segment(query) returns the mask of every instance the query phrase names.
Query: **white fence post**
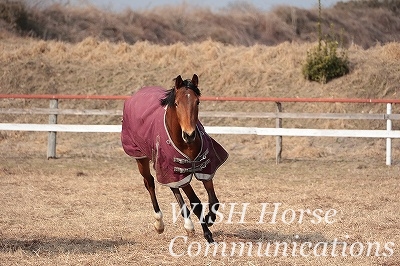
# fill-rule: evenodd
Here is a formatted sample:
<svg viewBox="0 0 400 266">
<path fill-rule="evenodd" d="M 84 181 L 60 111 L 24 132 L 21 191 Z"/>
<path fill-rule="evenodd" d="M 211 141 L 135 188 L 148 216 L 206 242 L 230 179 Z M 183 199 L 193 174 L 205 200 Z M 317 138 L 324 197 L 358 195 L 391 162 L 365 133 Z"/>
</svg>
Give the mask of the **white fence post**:
<svg viewBox="0 0 400 266">
<path fill-rule="evenodd" d="M 390 167 L 391 163 L 392 151 L 391 138 L 387 138 L 386 141 L 386 165 L 389 165 Z M 392 129 L 392 123 L 391 119 L 387 119 L 387 131 L 391 131 Z M 387 105 L 387 115 L 393 114 L 392 113 L 392 105 L 393 104 L 389 103 Z"/>
<path fill-rule="evenodd" d="M 282 150 L 282 136 L 276 136 L 276 164 L 278 164 L 281 162 Z M 276 118 L 276 128 L 282 128 L 282 118 Z M 276 102 L 277 108 L 277 112 L 280 113 L 282 112 L 282 105 L 280 102 Z"/>
<path fill-rule="evenodd" d="M 56 158 L 56 138 L 57 132 L 53 131 L 50 131 L 48 135 L 48 142 L 47 159 L 54 158 Z M 51 99 L 50 102 L 50 109 L 58 109 L 58 99 Z M 50 114 L 49 117 L 49 124 L 57 124 L 57 114 Z"/>
</svg>

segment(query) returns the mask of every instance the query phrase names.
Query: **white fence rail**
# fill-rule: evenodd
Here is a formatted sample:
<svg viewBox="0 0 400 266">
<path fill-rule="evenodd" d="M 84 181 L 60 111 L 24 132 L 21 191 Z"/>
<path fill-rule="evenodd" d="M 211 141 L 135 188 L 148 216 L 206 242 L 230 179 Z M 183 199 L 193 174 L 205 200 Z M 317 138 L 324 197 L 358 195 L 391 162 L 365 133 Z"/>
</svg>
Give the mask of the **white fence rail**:
<svg viewBox="0 0 400 266">
<path fill-rule="evenodd" d="M 223 134 L 244 135 L 248 134 L 252 135 L 271 136 L 286 136 L 309 137 L 343 137 L 366 138 L 400 138 L 400 131 L 396 130 L 351 130 L 329 129 L 310 129 L 288 128 L 270 128 L 248 127 L 207 126 L 205 127 L 206 132 L 210 134 Z M 65 132 L 92 133 L 117 133 L 121 132 L 121 125 L 91 125 L 69 124 L 30 124 L 22 123 L 18 124 L 6 123 L 0 123 L 0 130 L 19 131 Z"/>
<path fill-rule="evenodd" d="M 276 99 L 271 99 L 265 101 L 275 101 L 278 107 L 276 112 L 269 113 L 265 112 L 244 113 L 242 112 L 201 112 L 200 117 L 230 117 L 253 118 L 271 118 L 277 120 L 277 128 L 243 127 L 211 126 L 205 126 L 206 131 L 210 134 L 248 134 L 266 136 L 277 136 L 277 163 L 279 163 L 282 150 L 282 136 L 309 137 L 340 137 L 363 138 L 381 138 L 386 139 L 386 164 L 391 166 L 392 158 L 392 153 L 391 140 L 400 138 L 400 130 L 392 130 L 392 120 L 400 120 L 400 114 L 392 114 L 392 103 L 400 103 L 400 100 L 387 101 L 381 100 L 354 100 L 344 99 L 336 101 L 332 99 L 318 100 L 315 102 L 322 102 L 387 103 L 387 110 L 386 114 L 367 114 L 357 113 L 353 114 L 333 113 L 281 113 L 281 103 Z M 49 124 L 5 123 L 0 123 L 0 130 L 23 131 L 36 131 L 49 132 L 48 154 L 48 158 L 55 157 L 56 143 L 56 132 L 76 132 L 109 133 L 117 133 L 121 132 L 121 125 L 87 125 L 65 124 L 57 124 L 57 115 L 122 115 L 121 110 L 90 110 L 58 109 L 58 101 L 54 96 L 50 101 L 50 108 L 33 108 L 29 109 L 9 108 L 0 108 L 0 114 L 42 114 L 49 115 Z M 334 129 L 316 129 L 282 128 L 281 120 L 285 118 L 304 119 L 356 119 L 387 120 L 387 126 L 386 130 L 356 130 Z M 309 99 L 292 99 L 282 98 L 283 102 L 293 101 L 306 102 L 313 102 Z M 253 98 L 252 101 L 257 100 Z"/>
</svg>

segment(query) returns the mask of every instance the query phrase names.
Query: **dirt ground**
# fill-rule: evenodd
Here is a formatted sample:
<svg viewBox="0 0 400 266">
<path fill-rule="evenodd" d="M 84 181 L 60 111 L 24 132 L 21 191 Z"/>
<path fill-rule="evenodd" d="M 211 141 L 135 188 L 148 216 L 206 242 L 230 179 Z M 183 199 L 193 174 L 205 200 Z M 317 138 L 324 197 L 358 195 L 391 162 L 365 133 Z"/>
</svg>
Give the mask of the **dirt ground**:
<svg viewBox="0 0 400 266">
<path fill-rule="evenodd" d="M 353 158 L 341 159 L 340 153 L 337 157 L 284 159 L 283 163 L 276 165 L 272 157 L 246 158 L 240 155 L 240 150 L 233 150 L 229 159 L 220 169 L 214 179 L 217 195 L 222 204 L 216 224 L 211 227 L 217 246 L 207 246 L 201 232 L 201 228 L 194 216 L 196 234 L 186 238 L 181 216 L 174 222 L 173 205 L 176 201 L 169 189 L 159 185 L 157 189 L 159 202 L 164 214 L 165 232 L 159 235 L 154 231 L 152 209 L 149 197 L 133 162 L 119 147 L 118 134 L 112 135 L 112 142 L 99 141 L 99 145 L 106 153 L 94 153 L 83 145 L 80 150 L 74 154 L 60 150 L 58 159 L 47 160 L 45 154 L 32 149 L 47 135 L 42 133 L 27 133 L 24 144 L 17 138 L 9 138 L 1 142 L 0 162 L 0 260 L 2 265 L 214 265 L 400 265 L 399 245 L 400 241 L 399 213 L 398 209 L 400 201 L 398 197 L 400 164 L 396 163 L 390 167 L 385 165 L 383 158 Z M 200 182 L 193 180 L 192 184 L 203 202 L 207 202 L 206 194 Z M 215 137 L 221 142 L 227 141 L 220 136 Z"/>
</svg>

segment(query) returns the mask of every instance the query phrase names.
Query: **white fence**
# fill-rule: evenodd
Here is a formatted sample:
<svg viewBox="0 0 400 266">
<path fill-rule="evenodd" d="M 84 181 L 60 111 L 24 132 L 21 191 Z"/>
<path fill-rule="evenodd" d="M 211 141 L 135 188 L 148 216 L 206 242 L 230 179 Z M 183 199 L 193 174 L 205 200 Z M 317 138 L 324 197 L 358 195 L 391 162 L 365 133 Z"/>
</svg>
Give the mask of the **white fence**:
<svg viewBox="0 0 400 266">
<path fill-rule="evenodd" d="M 391 140 L 400 138 L 400 130 L 392 130 L 392 120 L 400 120 L 400 114 L 392 114 L 392 103 L 400 103 L 400 100 L 390 100 L 354 99 L 352 100 L 346 99 L 345 102 L 356 102 L 387 103 L 387 110 L 386 114 L 363 114 L 359 113 L 353 114 L 331 113 L 281 113 L 280 103 L 292 101 L 301 102 L 313 102 L 309 99 L 292 99 L 284 98 L 280 99 L 272 98 L 260 98 L 259 101 L 275 101 L 278 107 L 276 112 L 271 113 L 215 112 L 201 112 L 200 117 L 231 117 L 254 118 L 275 118 L 277 127 L 273 128 L 245 127 L 205 126 L 206 131 L 210 134 L 244 134 L 277 136 L 277 163 L 279 163 L 282 150 L 282 136 L 313 137 L 341 137 L 364 138 L 382 138 L 386 139 L 386 164 L 391 166 L 392 158 L 392 153 Z M 48 153 L 48 158 L 55 157 L 56 143 L 56 132 L 94 132 L 105 133 L 114 132 L 116 133 L 121 132 L 121 125 L 87 125 L 57 124 L 57 115 L 122 115 L 121 110 L 88 110 L 58 109 L 58 96 L 46 96 L 51 99 L 49 109 L 43 108 L 21 109 L 0 109 L 0 114 L 49 114 L 49 124 L 32 124 L 0 123 L 0 130 L 25 131 L 38 131 L 49 132 Z M 289 128 L 282 128 L 282 118 L 313 119 L 363 119 L 386 120 L 387 125 L 386 130 L 355 130 L 333 129 L 311 129 Z M 324 99 L 326 100 L 317 99 L 316 102 L 342 102 L 345 100 Z M 104 96 L 100 99 L 109 99 Z M 6 98 L 3 94 L 0 98 Z M 252 98 L 252 102 L 258 99 Z M 15 96 L 8 98 L 19 98 Z M 222 100 L 220 99 L 209 99 L 211 100 Z M 230 100 L 228 99 L 221 99 L 224 101 Z M 82 99 L 88 99 L 87 95 L 86 97 Z M 245 98 L 239 100 L 245 100 Z"/>
</svg>

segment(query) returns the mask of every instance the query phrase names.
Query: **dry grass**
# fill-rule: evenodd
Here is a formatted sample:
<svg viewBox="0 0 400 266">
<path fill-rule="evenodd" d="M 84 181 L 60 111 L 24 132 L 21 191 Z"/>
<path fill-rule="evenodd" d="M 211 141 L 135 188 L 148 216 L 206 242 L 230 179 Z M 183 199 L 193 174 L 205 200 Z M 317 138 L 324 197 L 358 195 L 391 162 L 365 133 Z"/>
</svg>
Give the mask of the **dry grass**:
<svg viewBox="0 0 400 266">
<path fill-rule="evenodd" d="M 398 250 L 400 235 L 397 191 L 399 190 L 399 165 L 388 168 L 381 163 L 370 162 L 292 161 L 276 166 L 273 161 L 245 160 L 232 157 L 219 171 L 215 181 L 218 197 L 227 207 L 220 212 L 225 216 L 224 221 L 212 227 L 216 241 L 224 242 L 229 245 L 233 242 L 271 243 L 278 242 L 312 242 L 314 246 L 318 242 L 346 241 L 349 246 L 356 242 L 364 243 L 375 242 L 381 243 L 380 255 L 384 251 L 383 244 L 391 242 L 395 243 L 393 255 L 389 257 L 362 256 L 355 258 L 349 256 L 350 248 L 345 249 L 347 256 L 305 257 L 290 255 L 293 249 L 288 249 L 289 256 L 258 257 L 255 248 L 251 256 L 246 255 L 222 256 L 220 250 L 217 255 L 174 258 L 169 251 L 169 245 L 176 236 L 185 236 L 181 218 L 176 224 L 172 223 L 171 203 L 176 202 L 168 188 L 158 187 L 159 200 L 165 216 L 166 231 L 159 236 L 152 227 L 153 222 L 150 200 L 132 161 L 120 151 L 90 157 L 78 156 L 49 161 L 38 155 L 12 155 L 13 152 L 1 149 L 0 186 L 1 214 L 0 221 L 0 259 L 3 265 L 89 265 L 282 265 L 399 265 L 400 261 Z M 321 209 L 325 212 L 332 208 L 338 211 L 332 224 L 312 224 L 309 218 L 301 224 L 286 224 L 278 219 L 276 224 L 270 224 L 271 218 L 265 214 L 265 223 L 259 225 L 261 203 L 282 203 L 279 215 L 286 209 Z M 186 246 L 181 239 L 175 242 L 174 253 L 186 252 L 191 241 L 200 242 L 204 253 L 205 247 L 199 224 L 195 224 L 197 235 L 188 239 Z M 243 224 L 239 223 L 241 215 L 235 214 L 231 224 L 227 223 L 231 203 L 238 203 L 234 211 L 240 211 L 243 203 L 250 203 Z M 198 181 L 193 181 L 194 186 L 202 200 L 206 201 L 206 195 Z"/>
<path fill-rule="evenodd" d="M 284 97 L 349 97 L 372 98 L 394 97 L 398 96 L 399 72 L 399 43 L 394 42 L 364 50 L 358 46 L 351 46 L 348 51 L 351 68 L 351 73 L 343 78 L 335 80 L 326 85 L 305 81 L 301 74 L 301 67 L 305 60 L 307 51 L 316 44 L 283 43 L 272 47 L 257 45 L 249 47 L 224 45 L 217 42 L 208 41 L 187 45 L 180 43 L 164 46 L 157 45 L 146 42 L 138 42 L 134 44 L 102 42 L 94 38 L 88 38 L 77 44 L 49 41 L 37 41 L 32 39 L 16 38 L 3 34 L 0 38 L 0 47 L 2 51 L 0 58 L 3 74 L 0 78 L 0 87 L 2 92 L 25 93 L 69 93 L 92 94 L 128 94 L 145 85 L 154 85 L 171 86 L 175 72 L 187 76 L 195 72 L 200 75 L 203 95 L 271 96 Z"/>
<path fill-rule="evenodd" d="M 257 45 L 251 47 L 239 46 L 230 46 L 210 41 L 188 45 L 181 43 L 165 46 L 157 45 L 146 42 L 139 42 L 134 44 L 102 42 L 91 37 L 77 44 L 50 41 L 46 42 L 27 38 L 16 38 L 3 33 L 0 37 L 0 48 L 3 52 L 0 57 L 3 73 L 0 77 L 0 90 L 4 93 L 35 93 L 128 95 L 146 85 L 172 86 L 172 80 L 178 73 L 188 78 L 196 72 L 200 78 L 200 85 L 203 95 L 232 96 L 318 97 L 355 98 L 399 98 L 400 66 L 398 58 L 399 43 L 390 43 L 365 50 L 357 46 L 352 46 L 349 50 L 349 55 L 352 65 L 350 74 L 324 85 L 304 80 L 301 74 L 301 66 L 304 61 L 307 50 L 315 44 L 284 43 L 273 47 Z M 303 158 L 340 158 L 350 156 L 361 160 L 366 156 L 380 161 L 385 157 L 384 141 L 368 139 L 312 138 L 284 138 L 284 158 L 290 159 Z M 271 137 L 258 137 L 250 136 L 236 137 L 231 136 L 227 140 L 222 140 L 229 150 L 239 156 L 248 156 L 266 158 L 274 158 L 275 140 Z M 331 112 L 350 113 L 355 112 L 376 113 L 385 112 L 385 105 L 353 104 L 289 104 L 283 104 L 284 112 Z M 386 125 L 384 121 L 318 120 L 297 120 L 285 119 L 284 127 L 371 129 L 385 129 Z M 77 138 L 67 134 L 60 134 L 58 147 L 60 156 L 69 156 L 82 145 L 82 139 L 93 140 L 109 145 L 118 145 L 119 138 L 112 135 L 81 135 Z M 275 110 L 274 104 L 246 103 L 224 103 L 202 102 L 201 110 L 263 111 L 270 112 Z M 60 101 L 60 108 L 91 109 L 122 109 L 122 101 Z M 108 124 L 120 124 L 120 117 L 72 116 L 59 116 L 59 123 Z M 222 125 L 275 126 L 275 120 L 203 119 L 205 125 Z M 6 140 L 34 140 L 38 143 L 46 143 L 46 135 L 25 133 L 3 132 L 0 135 L 0 145 L 9 145 Z M 0 104 L 1 108 L 18 107 L 48 107 L 48 101 L 28 100 L 1 100 Z M 2 122 L 26 122 L 47 123 L 48 116 L 23 116 L 1 115 Z M 87 149 L 94 153 L 102 153 L 103 145 L 87 144 Z M 395 163 L 398 157 L 400 143 L 394 139 L 393 148 Z M 31 147 L 34 152 L 45 153 L 45 146 Z M 393 113 L 399 113 L 399 105 L 393 105 Z M 393 128 L 399 130 L 399 124 L 394 121 Z"/>
</svg>

